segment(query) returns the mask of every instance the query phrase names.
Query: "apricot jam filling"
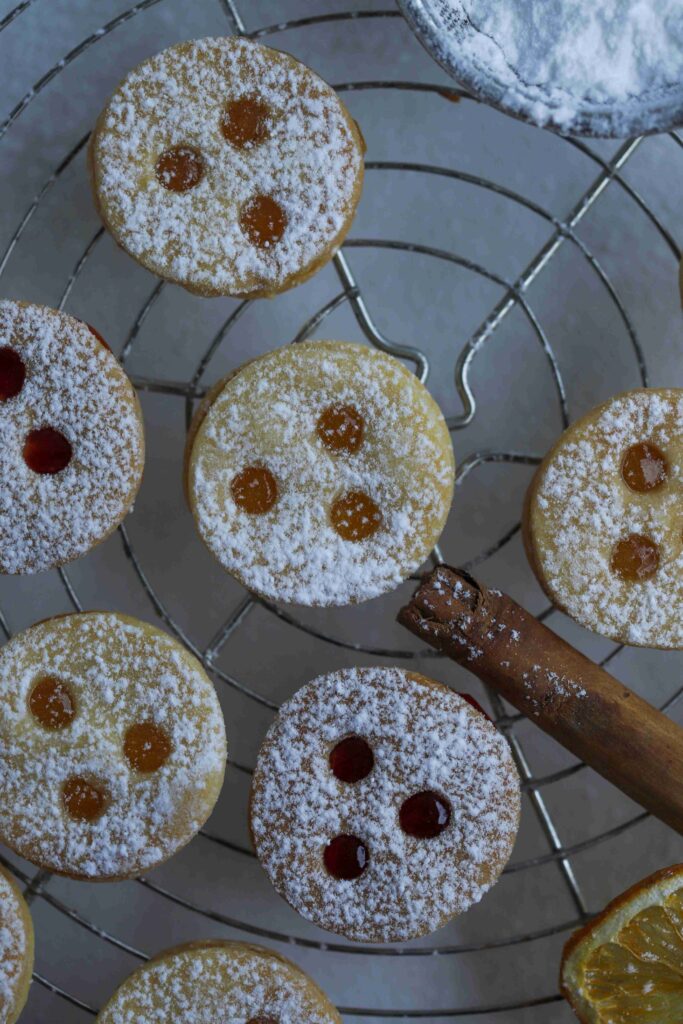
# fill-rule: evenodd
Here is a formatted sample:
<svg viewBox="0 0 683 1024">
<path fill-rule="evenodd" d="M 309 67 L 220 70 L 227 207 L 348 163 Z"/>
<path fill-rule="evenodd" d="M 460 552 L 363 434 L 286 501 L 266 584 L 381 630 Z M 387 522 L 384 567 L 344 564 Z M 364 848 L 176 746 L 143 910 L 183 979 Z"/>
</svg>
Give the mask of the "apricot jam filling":
<svg viewBox="0 0 683 1024">
<path fill-rule="evenodd" d="M 633 582 L 644 581 L 653 577 L 657 572 L 659 565 L 659 550 L 657 544 L 649 537 L 634 533 L 618 541 L 613 550 L 610 564 L 612 571 L 625 580 Z"/>
<path fill-rule="evenodd" d="M 237 149 L 249 149 L 263 143 L 269 136 L 270 106 L 256 97 L 243 97 L 228 102 L 222 117 L 220 125 L 221 131 L 225 139 Z"/>
<path fill-rule="evenodd" d="M 155 166 L 155 171 L 157 179 L 162 186 L 170 191 L 180 193 L 190 190 L 198 185 L 204 174 L 204 162 L 200 153 L 191 146 L 183 145 L 178 145 L 165 150 L 159 157 Z"/>
<path fill-rule="evenodd" d="M 343 495 L 332 504 L 330 511 L 330 517 L 333 528 L 344 540 L 353 541 L 361 541 L 374 535 L 380 527 L 382 522 L 382 516 L 378 504 L 365 492 L 353 490 Z"/>
<path fill-rule="evenodd" d="M 278 497 L 278 489 L 276 480 L 272 473 L 264 466 L 248 466 L 239 472 L 231 482 L 231 492 L 234 501 L 242 510 L 252 515 L 263 514 L 269 511 L 275 504 Z"/>
<path fill-rule="evenodd" d="M 69 725 L 75 717 L 76 713 L 75 703 L 68 687 L 63 681 L 51 676 L 46 676 L 36 682 L 30 694 L 28 704 L 30 712 L 39 724 L 51 731 L 63 729 Z"/>
</svg>

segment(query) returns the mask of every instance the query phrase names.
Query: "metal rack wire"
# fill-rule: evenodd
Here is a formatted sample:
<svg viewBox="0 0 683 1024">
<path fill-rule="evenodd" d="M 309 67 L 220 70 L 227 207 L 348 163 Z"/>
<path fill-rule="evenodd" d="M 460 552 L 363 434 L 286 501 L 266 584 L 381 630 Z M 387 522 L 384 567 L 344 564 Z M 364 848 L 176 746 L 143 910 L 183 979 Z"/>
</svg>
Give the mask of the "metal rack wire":
<svg viewBox="0 0 683 1024">
<path fill-rule="evenodd" d="M 477 356 L 514 309 L 522 311 L 547 359 L 563 425 L 569 418 L 564 380 L 551 343 L 530 302 L 528 290 L 563 247 L 574 246 L 610 297 L 635 356 L 640 383 L 648 384 L 646 357 L 634 324 L 608 273 L 576 231 L 608 188 L 617 189 L 647 217 L 676 261 L 681 257 L 678 247 L 660 218 L 621 173 L 644 139 L 628 140 L 609 161 L 578 139 L 566 140 L 596 166 L 593 182 L 562 220 L 521 194 L 493 181 L 452 168 L 409 162 L 367 161 L 367 171 L 410 172 L 455 180 L 495 193 L 537 215 L 553 232 L 516 280 L 509 280 L 452 251 L 378 238 L 351 238 L 333 260 L 341 290 L 302 325 L 293 342 L 309 336 L 338 308 L 347 304 L 369 343 L 409 361 L 422 381 L 428 380 L 429 362 L 425 352 L 393 342 L 379 330 L 348 255 L 356 249 L 387 250 L 412 253 L 457 265 L 502 287 L 504 295 L 469 339 L 457 358 L 454 381 L 463 411 L 448 420 L 452 432 L 468 426 L 476 415 L 478 399 L 471 382 L 471 371 Z M 438 944 L 409 948 L 354 945 L 290 935 L 237 919 L 197 903 L 145 876 L 136 882 L 159 899 L 199 914 L 242 935 L 341 956 L 362 957 L 446 957 L 522 944 L 565 932 L 588 917 L 587 904 L 572 863 L 573 856 L 633 828 L 648 816 L 643 814 L 573 845 L 564 846 L 543 790 L 586 770 L 580 763 L 542 776 L 533 775 L 523 741 L 515 730 L 522 716 L 508 714 L 499 697 L 489 694 L 498 725 L 508 735 L 529 801 L 547 842 L 549 852 L 510 864 L 508 872 L 525 872 L 553 862 L 575 909 L 572 917 L 544 927 L 478 943 Z M 205 647 L 200 647 L 175 619 L 144 568 L 124 524 L 119 531 L 122 547 L 150 604 L 161 622 L 198 657 L 213 678 L 271 711 L 278 705 L 218 665 L 219 654 L 256 607 L 326 643 L 396 660 L 415 657 L 415 650 L 370 646 L 347 641 L 298 619 L 296 614 L 246 593 Z M 212 362 L 251 303 L 239 303 L 208 345 L 189 380 L 178 381 L 146 376 L 133 377 L 136 388 L 182 400 L 186 422 L 190 421 L 194 404 L 205 392 L 204 377 Z M 145 960 L 147 953 L 112 934 L 49 891 L 49 872 L 25 873 L 0 853 L 0 861 L 16 873 L 29 901 L 42 901 L 99 940 L 129 955 L 133 962 Z M 396 9 L 317 14 L 247 32 L 238 0 L 205 0 L 220 5 L 227 31 L 265 40 L 276 33 L 286 47 L 286 32 L 332 21 L 342 32 L 345 22 L 360 19 L 399 19 Z M 490 1015 L 553 1004 L 560 998 L 551 988 L 515 1002 L 394 1010 L 352 1006 L 341 1009 L 348 1017 L 415 1018 Z M 142 0 L 84 39 L 37 81 L 0 125 L 0 143 L 39 94 L 68 66 L 117 27 L 165 0 Z M 0 280 L 28 226 L 65 171 L 82 155 L 88 136 L 84 135 L 51 173 L 22 216 L 0 260 Z M 387 80 L 337 83 L 337 90 L 402 90 L 427 92 L 475 102 L 455 87 Z M 536 454 L 511 451 L 473 451 L 458 467 L 458 485 L 480 465 L 489 462 L 536 464 Z M 135 317 L 119 357 L 125 366 L 150 313 L 168 287 L 161 281 L 155 285 Z M 58 306 L 62 310 L 103 236 L 102 227 L 93 234 L 66 279 Z M 34 980 L 55 995 L 56 1007 L 72 1006 L 93 1016 L 98 1009 L 38 972 Z M 468 562 L 470 567 L 485 561 L 510 542 L 520 528 L 517 524 Z M 205 840 L 242 857 L 254 857 L 252 851 L 207 829 L 202 834 Z M 67 570 L 58 571 L 70 609 L 81 610 L 81 600 Z M 0 21 L 1 32 L 40 0 L 23 0 Z M 9 640 L 10 629 L 0 608 L 0 633 Z M 669 709 L 683 696 L 683 685 L 665 703 Z M 232 761 L 229 770 L 249 775 L 248 766 Z M 617 656 L 622 648 L 615 646 L 603 660 L 604 665 Z M 675 132 L 670 137 L 672 147 L 682 148 L 683 143 Z M 57 1008 L 55 1019 L 62 1020 L 65 1010 Z M 421 651 L 420 657 L 434 657 L 434 651 Z M 541 617 L 553 614 L 549 607 Z"/>
</svg>

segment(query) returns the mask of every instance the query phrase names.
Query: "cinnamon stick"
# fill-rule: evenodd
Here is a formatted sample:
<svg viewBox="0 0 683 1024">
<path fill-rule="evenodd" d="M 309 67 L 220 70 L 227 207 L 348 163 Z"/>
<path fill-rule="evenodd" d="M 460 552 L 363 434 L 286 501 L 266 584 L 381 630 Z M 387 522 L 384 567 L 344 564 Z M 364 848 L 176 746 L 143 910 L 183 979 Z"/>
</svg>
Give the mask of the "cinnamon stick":
<svg viewBox="0 0 683 1024">
<path fill-rule="evenodd" d="M 398 621 L 419 637 L 479 677 L 556 740 L 669 826 L 683 835 L 683 729 L 557 635 L 505 594 L 481 585 L 465 573 L 444 565 L 437 567 L 419 587 L 410 603 L 399 612 Z"/>
</svg>

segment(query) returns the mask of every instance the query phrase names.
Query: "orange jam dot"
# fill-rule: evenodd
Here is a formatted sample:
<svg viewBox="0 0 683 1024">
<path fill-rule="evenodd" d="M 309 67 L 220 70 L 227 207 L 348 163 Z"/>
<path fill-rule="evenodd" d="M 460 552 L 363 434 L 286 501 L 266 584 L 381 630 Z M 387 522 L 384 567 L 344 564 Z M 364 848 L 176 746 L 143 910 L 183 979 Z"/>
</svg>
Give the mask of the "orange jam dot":
<svg viewBox="0 0 683 1024">
<path fill-rule="evenodd" d="M 7 345 L 0 348 L 0 401 L 6 401 L 19 394 L 24 384 L 26 373 L 25 365 L 19 353 Z"/>
<path fill-rule="evenodd" d="M 240 217 L 240 224 L 244 232 L 252 243 L 260 248 L 268 248 L 278 242 L 282 237 L 287 225 L 287 216 L 281 205 L 271 196 L 260 194 L 251 198 L 243 208 Z"/>
<path fill-rule="evenodd" d="M 44 427 L 31 431 L 26 438 L 23 450 L 23 457 L 28 467 L 33 471 L 39 474 L 55 474 L 61 472 L 70 462 L 72 455 L 72 446 L 66 437 L 59 431 L 50 427 Z"/>
<path fill-rule="evenodd" d="M 621 470 L 624 481 L 631 490 L 640 493 L 648 492 L 659 488 L 666 482 L 669 469 L 667 460 L 663 452 L 655 445 L 650 442 L 640 442 L 629 447 L 624 454 L 621 466 Z"/>
<path fill-rule="evenodd" d="M 106 808 L 108 801 L 107 795 L 103 789 L 97 787 L 84 777 L 80 776 L 71 776 L 64 784 L 62 790 L 62 802 L 67 813 L 73 820 L 92 822 L 101 816 Z"/>
<path fill-rule="evenodd" d="M 72 722 L 76 713 L 75 705 L 70 691 L 66 685 L 57 678 L 47 676 L 39 680 L 35 685 L 29 697 L 29 709 L 35 719 L 45 728 L 51 730 L 56 730 L 64 728 Z"/>
<path fill-rule="evenodd" d="M 617 542 L 613 550 L 611 561 L 611 567 L 614 572 L 626 580 L 635 582 L 649 579 L 656 573 L 659 565 L 659 553 L 657 544 L 648 537 L 638 534 L 632 534 Z"/>
<path fill-rule="evenodd" d="M 258 145 L 267 139 L 269 132 L 269 122 L 270 108 L 266 103 L 255 97 L 245 97 L 229 101 L 225 109 L 220 126 L 225 139 L 238 149 L 250 148 Z"/>
<path fill-rule="evenodd" d="M 330 516 L 333 528 L 344 540 L 357 541 L 366 539 L 373 535 L 380 527 L 382 520 L 380 509 L 373 499 L 363 492 L 359 491 L 349 491 L 333 503 L 330 510 Z"/>
<path fill-rule="evenodd" d="M 163 729 L 151 722 L 143 722 L 135 724 L 128 728 L 124 741 L 124 754 L 131 768 L 136 771 L 143 773 L 150 773 L 158 770 L 167 760 L 171 752 L 171 743 L 169 737 Z"/>
<path fill-rule="evenodd" d="M 265 466 L 248 466 L 235 476 L 231 483 L 231 493 L 236 504 L 248 514 L 262 514 L 268 512 L 276 502 L 278 497 L 277 483 L 274 476 Z"/>
<path fill-rule="evenodd" d="M 156 176 L 161 185 L 171 191 L 178 192 L 185 192 L 198 185 L 204 174 L 204 162 L 200 153 L 195 149 L 186 145 L 179 145 L 165 150 L 157 160 L 155 168 Z"/>
<path fill-rule="evenodd" d="M 326 408 L 321 414 L 317 422 L 316 430 L 319 438 L 330 451 L 354 453 L 358 451 L 364 438 L 364 421 L 361 415 L 353 406 L 345 405 L 337 405 Z"/>
</svg>

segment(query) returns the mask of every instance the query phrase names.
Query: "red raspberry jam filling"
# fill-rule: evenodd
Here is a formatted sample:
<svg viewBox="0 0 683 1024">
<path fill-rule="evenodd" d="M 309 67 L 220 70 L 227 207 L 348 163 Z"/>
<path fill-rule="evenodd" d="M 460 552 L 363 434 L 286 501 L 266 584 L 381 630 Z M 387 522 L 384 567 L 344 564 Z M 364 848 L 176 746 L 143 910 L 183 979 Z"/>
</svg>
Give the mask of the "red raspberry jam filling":
<svg viewBox="0 0 683 1024">
<path fill-rule="evenodd" d="M 399 820 L 401 827 L 405 833 L 415 838 L 426 839 L 437 837 L 446 829 L 450 821 L 451 813 L 450 805 L 443 797 L 431 790 L 425 790 L 406 799 L 399 810 Z"/>
<path fill-rule="evenodd" d="M 368 862 L 368 852 L 364 843 L 355 836 L 343 834 L 337 836 L 328 843 L 324 851 L 323 858 L 325 867 L 331 876 L 340 880 L 356 880 L 364 871 Z"/>
<path fill-rule="evenodd" d="M 351 735 L 340 741 L 331 751 L 329 755 L 329 764 L 334 775 L 343 782 L 350 783 L 358 782 L 369 775 L 374 765 L 374 757 L 371 747 L 361 736 Z"/>
</svg>

